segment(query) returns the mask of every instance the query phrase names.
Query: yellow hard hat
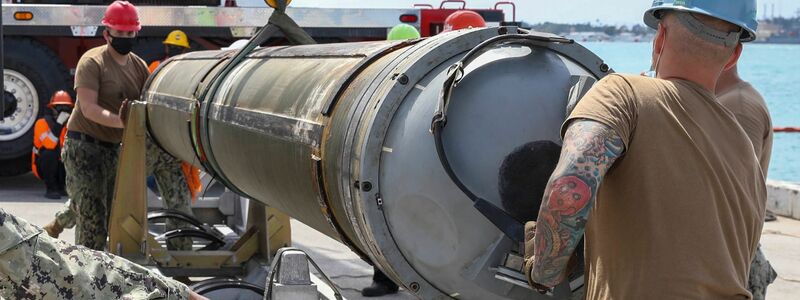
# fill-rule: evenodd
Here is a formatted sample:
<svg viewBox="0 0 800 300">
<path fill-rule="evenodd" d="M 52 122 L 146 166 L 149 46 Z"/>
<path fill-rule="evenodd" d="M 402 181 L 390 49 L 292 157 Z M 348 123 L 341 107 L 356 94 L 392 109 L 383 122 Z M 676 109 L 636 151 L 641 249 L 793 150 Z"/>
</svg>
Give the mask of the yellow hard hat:
<svg viewBox="0 0 800 300">
<path fill-rule="evenodd" d="M 168 34 L 166 38 L 162 43 L 168 45 L 173 45 L 186 48 L 190 48 L 189 41 L 187 35 L 183 31 L 179 30 L 174 30 Z"/>
</svg>

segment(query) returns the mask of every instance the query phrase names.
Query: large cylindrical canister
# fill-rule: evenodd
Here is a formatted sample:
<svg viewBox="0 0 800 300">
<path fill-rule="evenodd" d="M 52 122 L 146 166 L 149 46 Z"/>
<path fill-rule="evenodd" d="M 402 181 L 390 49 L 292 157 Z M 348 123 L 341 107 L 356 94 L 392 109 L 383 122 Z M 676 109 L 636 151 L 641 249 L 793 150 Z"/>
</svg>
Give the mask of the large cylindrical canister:
<svg viewBox="0 0 800 300">
<path fill-rule="evenodd" d="M 507 254 L 522 251 L 472 206 L 472 202 L 450 179 L 439 162 L 430 125 L 450 66 L 481 42 L 512 30 L 506 27 L 449 32 L 428 39 L 261 48 L 252 52 L 225 76 L 216 76 L 234 52 L 228 51 L 193 52 L 168 61 L 153 75 L 142 96 L 147 103 L 149 133 L 157 143 L 174 156 L 207 169 L 245 195 L 280 210 L 327 235 L 340 240 L 422 299 L 533 299 L 547 297 L 534 292 L 497 267 L 508 263 Z M 466 66 L 463 78 L 453 90 L 442 140 L 454 172 L 472 191 L 505 210 L 520 221 L 535 219 L 543 188 L 560 150 L 559 128 L 567 113 L 568 101 L 588 78 L 592 82 L 610 72 L 600 59 L 576 43 L 547 41 L 555 36 L 536 33 L 541 39 L 524 43 L 506 42 L 488 48 Z M 219 85 L 203 99 L 198 99 L 209 84 Z M 565 291 L 557 289 L 556 296 L 564 296 Z"/>
</svg>

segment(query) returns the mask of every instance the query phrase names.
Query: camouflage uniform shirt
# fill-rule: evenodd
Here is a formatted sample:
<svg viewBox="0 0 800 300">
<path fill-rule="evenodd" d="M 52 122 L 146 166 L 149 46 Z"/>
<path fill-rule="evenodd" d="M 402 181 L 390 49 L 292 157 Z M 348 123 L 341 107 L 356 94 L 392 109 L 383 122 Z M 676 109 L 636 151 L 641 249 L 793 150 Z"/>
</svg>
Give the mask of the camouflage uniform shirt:
<svg viewBox="0 0 800 300">
<path fill-rule="evenodd" d="M 91 250 L 82 246 L 75 246 L 43 234 L 41 229 L 0 209 L 0 299 L 188 299 L 188 288 L 183 284 L 158 274 L 122 258 L 103 252 Z"/>
</svg>

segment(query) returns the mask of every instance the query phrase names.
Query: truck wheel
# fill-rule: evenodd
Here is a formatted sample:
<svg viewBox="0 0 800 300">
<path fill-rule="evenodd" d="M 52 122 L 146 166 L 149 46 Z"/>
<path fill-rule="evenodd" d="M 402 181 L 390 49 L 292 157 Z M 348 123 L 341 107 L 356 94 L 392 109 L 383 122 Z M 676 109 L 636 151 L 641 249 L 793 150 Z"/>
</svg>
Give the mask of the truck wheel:
<svg viewBox="0 0 800 300">
<path fill-rule="evenodd" d="M 7 176 L 23 174 L 30 170 L 29 161 L 33 138 L 33 126 L 36 120 L 42 115 L 51 95 L 58 90 L 70 90 L 70 77 L 66 68 L 57 56 L 44 45 L 32 39 L 11 37 L 4 40 L 4 72 L 3 77 L 5 86 L 4 100 L 6 109 L 2 112 L 4 117 L 0 124 L 0 176 Z"/>
<path fill-rule="evenodd" d="M 23 155 L 23 156 L 16 158 L 0 160 L 0 177 L 5 177 L 21 175 L 29 172 L 31 168 L 31 155 Z"/>
</svg>

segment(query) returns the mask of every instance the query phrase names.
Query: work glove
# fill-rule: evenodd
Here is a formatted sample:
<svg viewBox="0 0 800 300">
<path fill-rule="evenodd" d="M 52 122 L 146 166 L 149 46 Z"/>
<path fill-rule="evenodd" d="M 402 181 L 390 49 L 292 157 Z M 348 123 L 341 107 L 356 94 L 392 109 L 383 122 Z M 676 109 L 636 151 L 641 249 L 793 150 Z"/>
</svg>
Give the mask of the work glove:
<svg viewBox="0 0 800 300">
<path fill-rule="evenodd" d="M 131 101 L 126 98 L 127 99 L 124 99 L 121 105 L 119 110 L 118 115 L 124 127 L 125 125 L 126 127 L 128 115 L 130 110 Z"/>
<path fill-rule="evenodd" d="M 530 286 L 535 290 L 542 294 L 549 292 L 551 288 L 533 281 L 531 275 L 534 264 L 534 259 L 535 249 L 534 240 L 536 229 L 536 221 L 529 221 L 525 223 L 524 230 L 524 258 L 525 262 L 523 271 Z M 578 264 L 578 251 L 583 249 L 576 249 L 571 256 L 567 264 L 564 274 L 566 276 L 574 271 Z"/>
<path fill-rule="evenodd" d="M 70 117 L 70 113 L 61 111 L 63 112 L 60 112 L 56 119 L 56 122 L 61 125 L 63 125 L 69 118 Z"/>
<path fill-rule="evenodd" d="M 527 221 L 524 226 L 524 258 L 526 262 L 526 266 L 529 260 L 532 262 L 535 251 L 534 245 L 534 241 L 536 226 L 536 221 Z"/>
<path fill-rule="evenodd" d="M 525 223 L 524 230 L 524 259 L 525 263 L 523 268 L 524 273 L 527 280 L 530 286 L 535 290 L 542 294 L 549 292 L 550 288 L 543 285 L 537 283 L 532 280 L 531 274 L 534 264 L 534 259 L 535 249 L 534 240 L 536 228 L 536 221 L 529 221 Z"/>
</svg>

